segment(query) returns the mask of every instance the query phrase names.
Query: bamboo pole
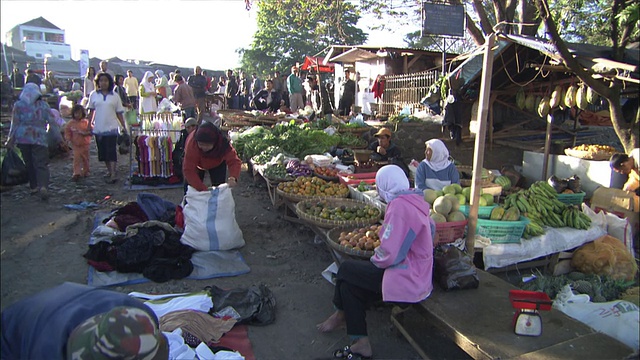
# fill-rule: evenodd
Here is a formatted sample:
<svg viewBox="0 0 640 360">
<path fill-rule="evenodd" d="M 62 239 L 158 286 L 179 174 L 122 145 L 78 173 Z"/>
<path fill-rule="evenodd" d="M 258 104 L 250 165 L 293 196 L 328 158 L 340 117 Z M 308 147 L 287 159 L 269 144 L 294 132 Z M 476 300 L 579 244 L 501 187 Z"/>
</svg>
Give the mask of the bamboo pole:
<svg viewBox="0 0 640 360">
<path fill-rule="evenodd" d="M 547 179 L 549 159 L 552 134 L 553 115 L 550 112 L 547 116 L 547 124 L 545 138 L 544 154 L 542 174 L 542 179 L 545 180 Z"/>
<path fill-rule="evenodd" d="M 493 73 L 493 64 L 494 54 L 492 49 L 495 41 L 495 33 L 491 33 L 486 39 L 485 44 L 485 50 L 483 62 L 483 70 L 481 80 L 478 115 L 477 113 L 478 131 L 475 140 L 473 172 L 471 191 L 471 206 L 469 216 L 468 229 L 466 243 L 467 252 L 473 256 L 475 249 L 475 237 L 478 215 L 478 210 L 480 194 L 482 189 L 481 185 L 485 146 L 486 128 L 489 106 L 491 87 L 491 81 Z"/>
</svg>

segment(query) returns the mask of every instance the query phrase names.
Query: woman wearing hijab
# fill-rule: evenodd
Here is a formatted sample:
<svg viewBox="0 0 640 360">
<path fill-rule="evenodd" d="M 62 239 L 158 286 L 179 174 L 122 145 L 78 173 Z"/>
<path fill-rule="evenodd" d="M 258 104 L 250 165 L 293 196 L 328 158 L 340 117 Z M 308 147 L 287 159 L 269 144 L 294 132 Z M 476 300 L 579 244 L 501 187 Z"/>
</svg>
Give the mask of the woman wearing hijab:
<svg viewBox="0 0 640 360">
<path fill-rule="evenodd" d="M 235 150 L 217 127 L 211 123 L 207 122 L 203 122 L 203 124 L 194 132 L 189 135 L 186 142 L 183 164 L 183 173 L 185 180 L 185 193 L 187 184 L 199 191 L 208 191 L 208 187 L 203 182 L 206 171 L 210 175 L 212 186 L 217 186 L 225 182 L 232 187 L 236 185 L 241 169 L 241 162 Z M 226 178 L 227 166 L 229 169 L 230 176 Z"/>
<path fill-rule="evenodd" d="M 340 265 L 337 275 L 333 301 L 336 311 L 322 323 L 317 326 L 321 332 L 329 332 L 346 324 L 347 334 L 351 337 L 352 344 L 334 352 L 334 358 L 367 359 L 372 356 L 372 348 L 367 334 L 366 323 L 366 310 L 367 306 L 381 299 L 386 302 L 405 303 L 417 303 L 428 297 L 432 291 L 433 237 L 435 226 L 429 215 L 430 208 L 420 192 L 409 188 L 409 182 L 403 170 L 395 165 L 388 165 L 381 168 L 376 174 L 376 183 L 380 197 L 388 203 L 383 224 L 379 234 L 381 243 L 369 261 L 357 260 L 347 260 Z"/>
<path fill-rule="evenodd" d="M 117 180 L 116 174 L 117 164 L 117 139 L 121 130 L 126 134 L 126 125 L 123 115 L 125 110 L 120 99 L 119 95 L 114 92 L 114 81 L 110 74 L 103 72 L 97 75 L 95 80 L 96 90 L 90 94 L 89 101 L 87 108 L 89 110 L 88 117 L 92 125 L 98 152 L 98 160 L 105 163 L 108 172 L 105 177 L 105 181 L 110 184 L 114 184 Z"/>
<path fill-rule="evenodd" d="M 35 195 L 38 191 L 42 200 L 48 200 L 48 192 L 49 172 L 48 168 L 49 158 L 47 135 L 47 125 L 54 121 L 49 105 L 41 97 L 40 87 L 33 83 L 26 83 L 20 95 L 19 100 L 14 104 L 10 129 L 6 147 L 11 148 L 17 144 L 27 168 L 30 188 L 30 194 Z"/>
<path fill-rule="evenodd" d="M 158 70 L 155 72 L 156 76 L 155 85 L 158 92 L 162 97 L 163 99 L 168 97 L 172 95 L 172 91 L 170 85 L 169 87 L 168 79 L 164 76 L 164 72 L 162 70 Z"/>
<path fill-rule="evenodd" d="M 446 146 L 441 140 L 433 139 L 426 142 L 425 159 L 419 165 L 416 171 L 416 187 L 422 190 L 430 189 L 435 190 L 441 190 L 446 186 L 454 183 L 459 184 L 460 180 L 459 172 L 451 160 Z"/>
<path fill-rule="evenodd" d="M 154 82 L 154 74 L 150 71 L 146 71 L 141 81 L 139 88 L 139 95 L 140 101 L 139 108 L 140 114 L 151 113 L 156 113 L 157 111 L 156 90 Z"/>
</svg>

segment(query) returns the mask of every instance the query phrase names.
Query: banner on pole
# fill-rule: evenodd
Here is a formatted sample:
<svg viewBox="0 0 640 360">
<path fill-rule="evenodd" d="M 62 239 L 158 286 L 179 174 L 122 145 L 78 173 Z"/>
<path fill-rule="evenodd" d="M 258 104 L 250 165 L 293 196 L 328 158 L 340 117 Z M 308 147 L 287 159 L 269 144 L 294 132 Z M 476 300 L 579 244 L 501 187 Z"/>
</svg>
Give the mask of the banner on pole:
<svg viewBox="0 0 640 360">
<path fill-rule="evenodd" d="M 80 70 L 79 68 L 80 76 L 80 77 L 84 77 L 86 74 L 87 70 L 89 66 L 89 51 L 87 50 L 80 50 L 80 55 L 79 64 Z"/>
</svg>

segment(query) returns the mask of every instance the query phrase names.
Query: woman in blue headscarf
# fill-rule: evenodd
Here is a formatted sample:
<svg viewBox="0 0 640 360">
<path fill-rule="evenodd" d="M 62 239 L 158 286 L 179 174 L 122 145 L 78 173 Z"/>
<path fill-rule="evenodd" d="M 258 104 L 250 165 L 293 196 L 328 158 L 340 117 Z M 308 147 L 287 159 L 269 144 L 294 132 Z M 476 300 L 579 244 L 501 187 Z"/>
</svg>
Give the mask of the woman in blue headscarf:
<svg viewBox="0 0 640 360">
<path fill-rule="evenodd" d="M 48 196 L 49 168 L 48 170 L 49 156 L 47 137 L 47 125 L 54 120 L 48 104 L 41 97 L 40 87 L 33 83 L 27 83 L 20 94 L 19 99 L 14 105 L 9 136 L 6 144 L 7 148 L 12 148 L 17 144 L 27 168 L 30 187 L 32 196 L 38 192 L 43 200 L 47 200 Z"/>
</svg>

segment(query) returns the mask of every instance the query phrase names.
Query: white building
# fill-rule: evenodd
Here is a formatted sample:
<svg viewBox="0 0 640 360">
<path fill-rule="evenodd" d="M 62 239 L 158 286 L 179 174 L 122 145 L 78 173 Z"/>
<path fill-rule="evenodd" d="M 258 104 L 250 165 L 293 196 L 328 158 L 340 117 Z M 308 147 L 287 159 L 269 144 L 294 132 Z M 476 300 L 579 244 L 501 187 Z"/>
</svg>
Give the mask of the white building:
<svg viewBox="0 0 640 360">
<path fill-rule="evenodd" d="M 27 55 L 35 57 L 37 59 L 44 59 L 49 56 L 58 60 L 71 60 L 71 49 L 70 45 L 65 43 L 65 31 L 61 29 L 42 17 L 37 18 L 16 26 L 6 33 L 6 45 L 25 51 Z"/>
</svg>

